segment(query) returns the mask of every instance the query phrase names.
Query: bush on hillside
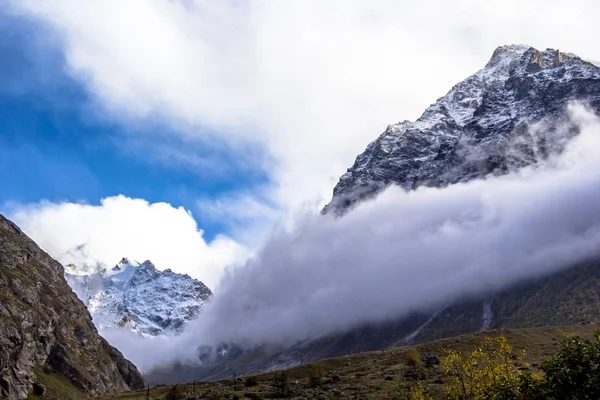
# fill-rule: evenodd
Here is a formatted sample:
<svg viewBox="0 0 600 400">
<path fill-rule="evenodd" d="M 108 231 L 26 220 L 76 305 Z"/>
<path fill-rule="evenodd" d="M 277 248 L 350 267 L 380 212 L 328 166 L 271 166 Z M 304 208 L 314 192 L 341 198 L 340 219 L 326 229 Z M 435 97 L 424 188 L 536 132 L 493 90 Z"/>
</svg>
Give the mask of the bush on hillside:
<svg viewBox="0 0 600 400">
<path fill-rule="evenodd" d="M 290 393 L 288 374 L 286 370 L 283 370 L 275 375 L 275 386 L 278 390 L 279 395 L 283 397 L 287 397 Z"/>
<path fill-rule="evenodd" d="M 501 336 L 494 340 L 486 338 L 484 345 L 477 348 L 470 354 L 465 354 L 454 351 L 448 351 L 442 362 L 442 366 L 452 380 L 447 387 L 448 397 L 452 399 L 497 400 L 531 400 L 562 399 L 579 400 L 600 399 L 600 333 L 596 333 L 594 340 L 583 339 L 578 336 L 567 336 L 562 339 L 559 351 L 540 365 L 541 373 L 531 373 L 525 369 L 519 371 L 514 364 L 520 358 L 514 356 L 506 339 Z"/>
<path fill-rule="evenodd" d="M 256 376 L 250 376 L 246 378 L 244 382 L 245 387 L 253 387 L 258 385 L 258 380 Z"/>
<path fill-rule="evenodd" d="M 310 387 L 316 387 L 320 385 L 323 381 L 325 374 L 323 366 L 319 364 L 311 364 L 309 370 L 309 374 L 308 378 Z"/>
<path fill-rule="evenodd" d="M 185 395 L 179 384 L 175 384 L 177 385 L 172 386 L 168 393 L 165 396 L 165 400 L 181 400 L 185 398 Z"/>
<path fill-rule="evenodd" d="M 406 365 L 410 366 L 411 367 L 418 366 L 420 362 L 419 354 L 415 348 L 411 348 L 410 350 L 409 348 L 406 358 Z"/>
<path fill-rule="evenodd" d="M 512 348 L 505 337 L 501 335 L 495 338 L 485 337 L 482 345 L 478 346 L 468 354 L 453 350 L 446 351 L 441 363 L 442 369 L 448 374 L 450 379 L 446 386 L 446 392 L 451 399 L 486 399 L 487 395 L 500 386 L 514 387 L 518 385 L 518 376 L 515 372 L 515 363 L 524 357 L 524 354 L 513 354 Z"/>
</svg>

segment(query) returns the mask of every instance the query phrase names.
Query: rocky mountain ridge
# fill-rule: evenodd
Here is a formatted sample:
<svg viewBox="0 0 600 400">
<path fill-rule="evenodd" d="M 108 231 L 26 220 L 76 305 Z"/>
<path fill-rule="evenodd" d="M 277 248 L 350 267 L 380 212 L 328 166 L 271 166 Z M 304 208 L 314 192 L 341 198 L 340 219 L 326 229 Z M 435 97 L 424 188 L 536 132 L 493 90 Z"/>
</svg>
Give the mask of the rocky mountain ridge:
<svg viewBox="0 0 600 400">
<path fill-rule="evenodd" d="M 141 388 L 145 385 L 145 381 L 135 366 L 124 358 L 120 352 L 111 346 L 99 335 L 85 306 L 72 291 L 65 280 L 63 266 L 41 249 L 13 223 L 0 214 L 0 396 L 18 400 L 27 398 L 33 384 L 38 382 L 42 374 L 57 375 L 81 391 L 91 395 L 100 395 Z"/>
<path fill-rule="evenodd" d="M 169 269 L 160 272 L 148 259 L 141 263 L 124 258 L 111 269 L 101 269 L 91 273 L 78 270 L 72 263 L 65 268 L 65 277 L 70 286 L 87 307 L 97 328 L 101 330 L 107 328 L 122 327 L 143 335 L 149 336 L 176 334 L 182 330 L 185 324 L 200 313 L 203 305 L 212 293 L 203 283 L 186 275 L 176 273 Z"/>
<path fill-rule="evenodd" d="M 572 100 L 583 102 L 595 110 L 600 109 L 600 67 L 571 54 L 551 49 L 540 51 L 526 45 L 510 45 L 498 47 L 484 68 L 453 87 L 447 94 L 436 101 L 414 122 L 406 121 L 390 125 L 378 138 L 369 144 L 335 186 L 332 201 L 325 207 L 324 212 L 344 213 L 356 203 L 375 196 L 390 185 L 399 185 L 407 191 L 422 186 L 442 187 L 446 185 L 480 178 L 490 174 L 504 174 L 535 163 L 561 150 L 564 144 L 575 132 L 565 117 L 567 105 Z"/>
</svg>

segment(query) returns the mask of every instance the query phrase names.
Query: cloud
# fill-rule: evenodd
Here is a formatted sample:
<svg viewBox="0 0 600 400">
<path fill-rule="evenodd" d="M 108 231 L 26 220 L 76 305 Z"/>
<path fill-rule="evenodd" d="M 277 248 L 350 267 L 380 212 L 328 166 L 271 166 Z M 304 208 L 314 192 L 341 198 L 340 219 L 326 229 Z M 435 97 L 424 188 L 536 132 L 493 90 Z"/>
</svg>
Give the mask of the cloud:
<svg viewBox="0 0 600 400">
<path fill-rule="evenodd" d="M 408 192 L 392 186 L 375 200 L 360 205 L 343 218 L 308 214 L 294 229 L 281 231 L 271 237 L 262 250 L 242 267 L 228 271 L 220 285 L 220 290 L 206 306 L 199 318 L 180 336 L 157 346 L 157 357 L 141 350 L 147 341 L 121 347 L 125 355 L 137 364 L 147 368 L 170 359 L 192 357 L 191 349 L 199 345 L 214 345 L 231 342 L 250 346 L 263 343 L 285 344 L 349 329 L 363 323 L 389 320 L 417 311 L 433 311 L 463 296 L 487 294 L 523 280 L 537 278 L 600 256 L 600 157 L 600 119 L 580 106 L 571 106 L 571 120 L 578 125 L 581 133 L 569 142 L 563 154 L 543 163 L 503 177 L 492 177 L 442 188 L 422 188 Z M 113 344 L 120 345 L 118 337 L 112 336 Z"/>
<path fill-rule="evenodd" d="M 13 0 L 9 12 L 26 17 L 45 28 L 50 44 L 64 51 L 66 71 L 87 88 L 105 113 L 126 124 L 158 119 L 175 128 L 184 141 L 200 140 L 206 146 L 225 141 L 233 153 L 243 156 L 249 143 L 266 148 L 264 157 L 254 157 L 252 162 L 267 170 L 273 185 L 269 201 L 292 210 L 307 200 L 327 200 L 336 181 L 357 155 L 388 123 L 415 118 L 424 108 L 457 82 L 483 66 L 497 45 L 524 42 L 541 48 L 550 47 L 576 52 L 583 57 L 600 59 L 600 52 L 593 40 L 600 32 L 594 18 L 600 11 L 600 4 L 592 0 L 575 0 L 567 8 L 561 0 L 517 1 L 432 0 L 417 2 L 382 0 L 192 1 L 130 0 L 108 0 L 100 2 L 72 0 L 51 1 Z M 187 159 L 185 144 L 179 151 Z"/>
<path fill-rule="evenodd" d="M 169 268 L 178 273 L 184 273 L 201 280 L 213 290 L 225 266 L 243 261 L 249 254 L 247 249 L 227 236 L 218 236 L 208 243 L 204 240 L 202 232 L 190 212 L 181 207 L 176 208 L 167 203 L 150 203 L 141 199 L 133 199 L 123 196 L 104 198 L 99 205 L 43 202 L 26 206 L 13 206 L 8 215 L 13 220 L 42 247 L 64 264 L 73 263 L 81 267 L 112 266 L 124 256 L 138 261 L 151 260 L 160 271 Z"/>
<path fill-rule="evenodd" d="M 270 204 L 268 200 L 246 193 L 235 193 L 228 196 L 220 195 L 215 199 L 204 198 L 197 201 L 197 207 L 199 212 L 199 216 L 205 221 L 213 221 L 225 225 L 233 237 L 240 242 L 251 248 L 258 249 L 276 224 L 280 224 L 284 219 L 276 205 Z"/>
</svg>

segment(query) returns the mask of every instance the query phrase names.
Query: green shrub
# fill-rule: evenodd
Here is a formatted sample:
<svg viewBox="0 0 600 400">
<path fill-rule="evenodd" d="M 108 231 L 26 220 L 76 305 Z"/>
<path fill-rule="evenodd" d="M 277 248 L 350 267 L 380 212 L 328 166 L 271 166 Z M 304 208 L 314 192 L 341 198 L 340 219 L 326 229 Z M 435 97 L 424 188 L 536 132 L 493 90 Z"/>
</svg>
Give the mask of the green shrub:
<svg viewBox="0 0 600 400">
<path fill-rule="evenodd" d="M 422 384 L 420 383 L 416 383 L 411 385 L 404 383 L 400 383 L 399 387 L 387 397 L 393 400 L 430 400 L 431 398 L 426 392 Z"/>
<path fill-rule="evenodd" d="M 244 394 L 244 397 L 249 399 L 258 400 L 263 400 L 263 396 L 257 393 L 248 392 Z"/>
<path fill-rule="evenodd" d="M 597 335 L 595 340 L 584 340 L 577 336 L 571 336 L 563 338 L 559 352 L 541 365 L 541 369 L 545 374 L 544 385 L 548 393 L 552 393 L 555 398 L 560 399 L 600 399 L 600 339 Z"/>
<path fill-rule="evenodd" d="M 225 400 L 227 397 L 221 391 L 217 390 L 214 390 L 206 394 L 208 395 L 205 397 L 210 400 Z"/>
<path fill-rule="evenodd" d="M 258 385 L 258 380 L 256 376 L 250 376 L 246 378 L 244 382 L 245 387 L 253 387 Z"/>
<path fill-rule="evenodd" d="M 319 386 L 322 382 L 324 378 L 324 374 L 325 375 L 323 366 L 319 364 L 311 364 L 309 370 L 309 386 L 311 387 L 315 387 Z"/>
<path fill-rule="evenodd" d="M 168 393 L 165 396 L 165 400 L 181 400 L 185 398 L 185 395 L 182 390 L 180 384 L 175 384 L 177 385 L 172 386 Z"/>
<path fill-rule="evenodd" d="M 420 358 L 418 353 L 416 349 L 412 348 L 408 350 L 408 351 L 406 359 L 406 365 L 411 366 L 411 367 L 419 365 L 420 361 Z"/>
<path fill-rule="evenodd" d="M 287 371 L 283 370 L 275 375 L 275 385 L 278 390 L 278 392 L 281 396 L 286 397 L 290 394 L 288 375 Z"/>
</svg>

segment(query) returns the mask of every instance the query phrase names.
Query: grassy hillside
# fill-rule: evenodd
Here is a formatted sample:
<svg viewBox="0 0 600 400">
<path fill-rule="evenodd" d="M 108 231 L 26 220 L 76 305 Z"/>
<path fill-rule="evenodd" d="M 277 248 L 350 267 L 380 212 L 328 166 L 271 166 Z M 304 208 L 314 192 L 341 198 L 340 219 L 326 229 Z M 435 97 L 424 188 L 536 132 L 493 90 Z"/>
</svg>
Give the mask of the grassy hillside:
<svg viewBox="0 0 600 400">
<path fill-rule="evenodd" d="M 411 348 L 402 347 L 389 350 L 364 353 L 335 358 L 288 369 L 287 373 L 291 398 L 300 399 L 342 399 L 346 398 L 375 399 L 398 398 L 404 386 L 414 384 L 418 378 L 422 378 L 422 383 L 428 393 L 438 398 L 443 394 L 446 375 L 436 366 L 426 366 L 422 364 L 416 369 L 408 366 L 407 362 Z M 526 355 L 521 367 L 534 370 L 541 361 L 557 351 L 560 338 L 567 333 L 575 333 L 587 338 L 591 337 L 594 331 L 600 329 L 600 323 L 568 326 L 499 330 L 473 334 L 469 334 L 419 345 L 414 347 L 421 356 L 432 355 L 440 355 L 442 349 L 470 350 L 480 343 L 485 336 L 505 335 L 515 350 L 526 350 Z M 234 383 L 233 379 L 195 384 L 195 393 L 198 399 L 213 399 L 254 398 L 277 398 L 277 379 L 279 371 L 256 375 L 256 385 L 248 387 L 244 385 L 244 379 L 239 379 Z M 118 399 L 141 400 L 146 398 L 146 391 L 136 391 L 102 399 L 107 400 Z M 151 389 L 150 399 L 163 399 L 173 387 L 167 386 L 158 386 Z M 194 398 L 194 385 L 190 384 L 178 385 L 184 398 Z M 310 376 L 318 375 L 319 369 L 323 374 L 323 383 L 315 388 L 310 383 Z"/>
</svg>

